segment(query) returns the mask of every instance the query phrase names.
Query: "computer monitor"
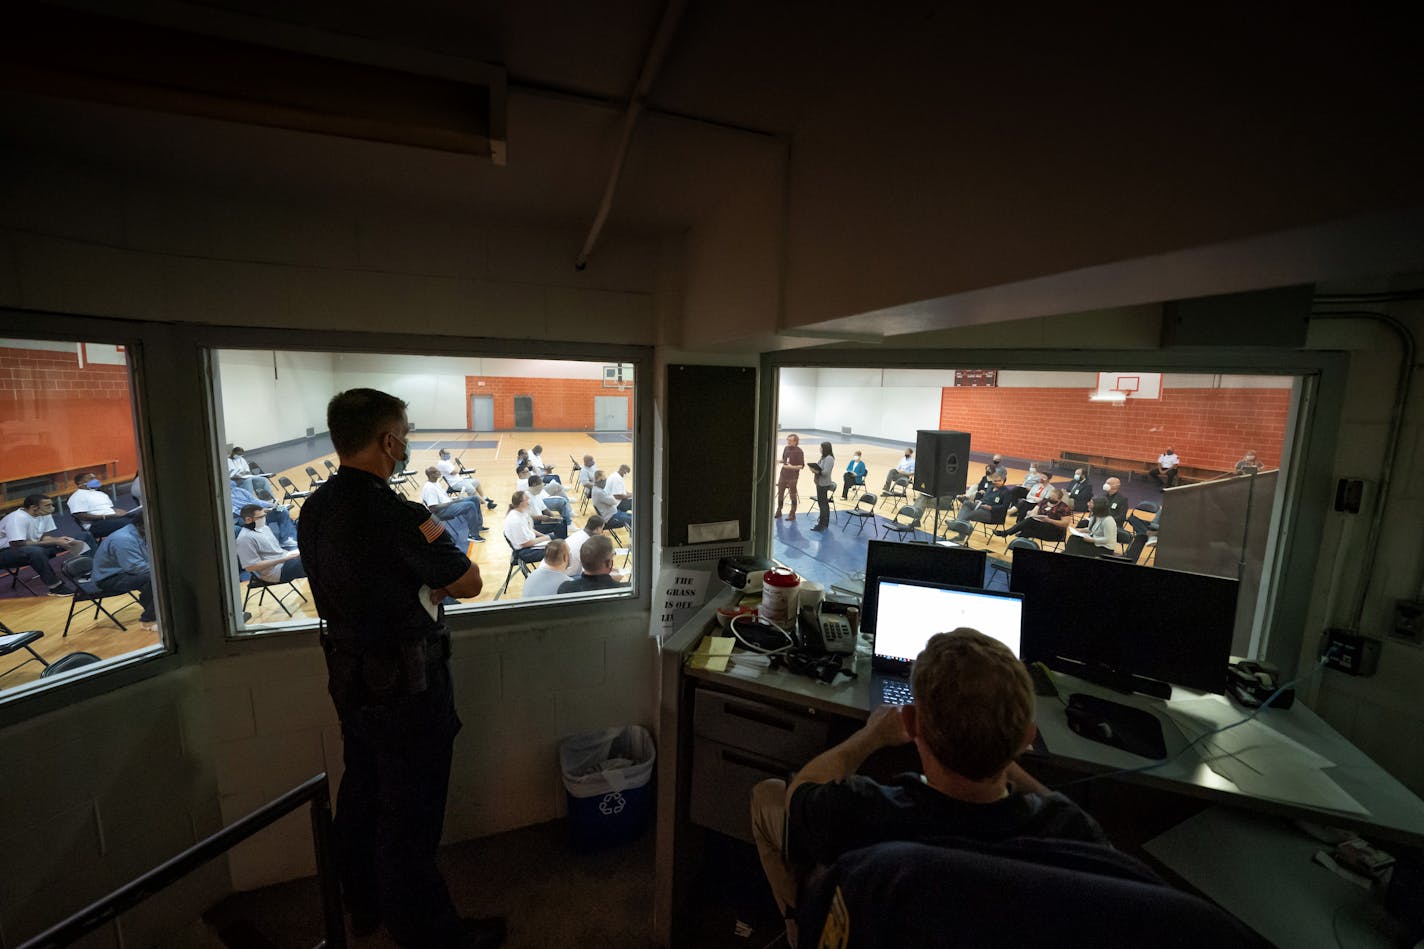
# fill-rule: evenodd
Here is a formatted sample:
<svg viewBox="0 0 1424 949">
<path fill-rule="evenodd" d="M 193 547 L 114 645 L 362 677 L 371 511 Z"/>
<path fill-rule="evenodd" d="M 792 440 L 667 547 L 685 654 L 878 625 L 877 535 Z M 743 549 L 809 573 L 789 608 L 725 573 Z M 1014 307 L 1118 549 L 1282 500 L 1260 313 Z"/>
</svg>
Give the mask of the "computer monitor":
<svg viewBox="0 0 1424 949">
<path fill-rule="evenodd" d="M 1238 580 L 1034 550 L 1017 550 L 1014 556 L 1009 589 L 1024 596 L 1022 658 L 1027 662 L 1042 661 L 1061 670 L 1114 687 L 1167 697 L 1170 693 L 1169 683 L 1205 692 L 1223 693 L 1236 615 Z"/>
<path fill-rule="evenodd" d="M 879 620 L 873 646 L 873 668 L 880 671 L 904 674 L 933 635 L 963 627 L 970 627 L 1004 643 L 1017 657 L 1020 653 L 1022 597 L 1016 594 L 899 578 L 882 578 L 877 581 L 876 608 Z"/>
<path fill-rule="evenodd" d="M 861 629 L 872 634 L 876 631 L 877 585 L 880 578 L 887 576 L 977 589 L 983 587 L 986 567 L 986 551 L 960 547 L 949 547 L 872 540 L 868 542 L 861 612 Z"/>
</svg>

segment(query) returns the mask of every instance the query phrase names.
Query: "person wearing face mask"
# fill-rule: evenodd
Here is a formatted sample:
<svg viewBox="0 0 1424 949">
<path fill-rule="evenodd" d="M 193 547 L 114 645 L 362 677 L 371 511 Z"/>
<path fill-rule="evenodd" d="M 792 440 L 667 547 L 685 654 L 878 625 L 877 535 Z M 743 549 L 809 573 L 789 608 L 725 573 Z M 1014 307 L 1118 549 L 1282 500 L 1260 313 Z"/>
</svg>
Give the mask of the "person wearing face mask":
<svg viewBox="0 0 1424 949">
<path fill-rule="evenodd" d="M 483 588 L 480 572 L 453 543 L 439 520 L 422 505 L 392 492 L 387 479 L 409 461 L 407 403 L 379 390 L 360 388 L 338 393 L 328 404 L 327 423 L 341 467 L 304 505 L 298 527 L 299 546 L 316 608 L 325 623 L 321 641 L 328 669 L 328 690 L 340 720 L 345 768 L 336 800 L 334 833 L 344 899 L 354 932 L 365 936 L 383 924 L 397 944 L 406 947 L 496 947 L 504 942 L 505 921 L 461 919 L 435 861 L 443 826 L 455 735 L 460 731 L 449 667 L 450 641 L 442 610 L 447 597 L 475 597 Z"/>
<path fill-rule="evenodd" d="M 246 506 L 255 505 L 262 509 L 266 518 L 268 529 L 284 547 L 293 548 L 297 546 L 296 527 L 287 506 L 273 503 L 264 503 L 250 492 L 235 483 L 230 490 L 230 504 L 237 528 L 245 525 L 242 511 Z"/>
<path fill-rule="evenodd" d="M 605 520 L 605 527 L 614 529 L 631 525 L 632 513 L 620 510 L 618 497 L 608 489 L 606 472 L 599 468 L 595 473 L 591 496 L 596 513 Z"/>
<path fill-rule="evenodd" d="M 102 538 L 132 523 L 134 519 L 124 510 L 115 508 L 112 498 L 102 490 L 103 485 L 95 473 L 87 472 L 74 478 L 77 489 L 68 499 L 69 512 L 79 524 L 97 538 Z"/>
<path fill-rule="evenodd" d="M 856 450 L 843 473 L 843 489 L 842 496 L 843 500 L 847 500 L 849 491 L 852 487 L 864 485 L 868 470 L 862 459 L 862 451 Z"/>
<path fill-rule="evenodd" d="M 1108 505 L 1108 512 L 1118 526 L 1124 524 L 1131 509 L 1131 502 L 1120 491 L 1121 480 L 1115 477 L 1110 477 L 1103 484 L 1104 497 Z"/>
<path fill-rule="evenodd" d="M 1064 553 L 1077 556 L 1098 557 L 1106 553 L 1116 553 L 1116 548 L 1118 525 L 1109 512 L 1109 500 L 1105 497 L 1097 497 L 1092 503 L 1090 516 L 1084 526 L 1069 528 L 1067 541 L 1064 547 Z"/>
<path fill-rule="evenodd" d="M 1168 447 L 1164 453 L 1159 458 L 1156 467 L 1148 471 L 1154 480 L 1164 487 L 1173 487 L 1178 483 L 1180 459 L 1171 447 Z"/>
<path fill-rule="evenodd" d="M 992 488 L 996 475 L 1002 475 L 1003 471 L 992 461 L 986 465 L 983 474 L 973 489 L 957 497 L 962 506 L 967 504 L 971 506 L 978 503 L 986 492 Z"/>
<path fill-rule="evenodd" d="M 902 478 L 912 478 L 915 470 L 914 448 L 906 447 L 902 461 L 897 468 L 892 469 L 887 473 L 882 491 L 888 491 L 893 483 Z"/>
<path fill-rule="evenodd" d="M 1028 471 L 1022 484 L 1022 488 L 1030 491 L 1034 486 L 1047 479 L 1046 475 L 1042 474 L 1035 463 L 1030 463 Z"/>
<path fill-rule="evenodd" d="M 1092 487 L 1083 468 L 1077 468 L 1074 474 L 1073 481 L 1066 491 L 1066 500 L 1075 512 L 1087 512 L 1093 496 Z"/>
<path fill-rule="evenodd" d="M 233 484 L 241 486 L 251 493 L 271 499 L 275 497 L 271 481 L 263 475 L 252 473 L 250 465 L 245 458 L 245 450 L 239 446 L 234 446 L 231 451 L 227 460 L 229 479 Z"/>
<path fill-rule="evenodd" d="M 267 524 L 267 511 L 259 504 L 254 503 L 243 506 L 240 512 L 243 527 L 235 541 L 235 548 L 240 568 L 270 583 L 285 582 L 306 576 L 298 550 L 283 547 Z"/>
</svg>

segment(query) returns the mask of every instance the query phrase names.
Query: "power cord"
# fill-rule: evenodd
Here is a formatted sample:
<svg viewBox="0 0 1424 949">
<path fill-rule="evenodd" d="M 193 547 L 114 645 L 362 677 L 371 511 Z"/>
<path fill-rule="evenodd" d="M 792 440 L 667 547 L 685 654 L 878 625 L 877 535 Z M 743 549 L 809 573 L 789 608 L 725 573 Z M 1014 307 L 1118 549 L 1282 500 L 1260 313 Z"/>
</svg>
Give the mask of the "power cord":
<svg viewBox="0 0 1424 949">
<path fill-rule="evenodd" d="M 1145 772 L 1159 768 L 1175 760 L 1206 739 L 1252 721 L 1265 711 L 1275 699 L 1288 689 L 1306 684 L 1319 674 L 1334 651 L 1333 649 L 1321 656 L 1309 673 L 1281 685 L 1262 702 L 1254 711 L 1240 719 L 1202 734 L 1168 757 L 1142 766 L 1105 772 L 1076 779 L 1054 786 L 1051 790 L 1060 791 L 1065 788 L 1106 778 Z"/>
<path fill-rule="evenodd" d="M 728 624 L 728 630 L 737 641 L 745 648 L 751 651 L 765 655 L 778 655 L 789 652 L 797 646 L 796 641 L 787 631 L 765 619 L 758 617 L 754 614 L 739 614 L 731 618 Z M 786 645 L 771 649 L 756 645 L 746 640 L 737 630 L 737 621 L 755 617 L 756 625 L 769 627 L 782 635 L 787 641 Z"/>
</svg>

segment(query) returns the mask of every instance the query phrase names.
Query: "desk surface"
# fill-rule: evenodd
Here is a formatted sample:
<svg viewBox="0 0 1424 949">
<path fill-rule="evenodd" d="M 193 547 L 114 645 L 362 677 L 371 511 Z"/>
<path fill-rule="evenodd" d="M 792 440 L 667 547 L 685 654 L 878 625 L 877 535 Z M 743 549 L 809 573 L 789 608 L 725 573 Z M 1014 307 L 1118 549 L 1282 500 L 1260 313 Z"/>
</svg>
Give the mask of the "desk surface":
<svg viewBox="0 0 1424 949">
<path fill-rule="evenodd" d="M 1286 817 L 1307 819 L 1344 827 L 1385 840 L 1424 846 L 1424 802 L 1300 702 L 1287 711 L 1268 710 L 1255 721 L 1334 763 L 1322 772 L 1367 810 L 1367 814 L 1350 813 L 1251 793 L 1211 769 L 1194 749 L 1173 758 L 1189 741 L 1165 712 L 1166 702 L 1146 696 L 1125 696 L 1062 674 L 1057 679 L 1061 695 L 1083 691 L 1149 711 L 1161 721 L 1170 759 L 1150 771 L 1116 775 L 1116 779 L 1145 784 L 1222 803 Z M 686 675 L 710 685 L 863 721 L 869 715 L 872 678 L 868 645 L 863 639 L 853 667 L 858 678 L 828 684 L 748 661 L 748 654 L 738 649 L 727 672 L 685 668 Z M 1150 763 L 1148 759 L 1084 738 L 1069 729 L 1061 700 L 1038 696 L 1036 722 L 1051 759 L 1057 764 L 1092 774 L 1137 768 Z M 1218 702 L 1229 712 L 1247 715 L 1225 698 L 1177 689 L 1171 702 L 1198 700 Z M 701 638 L 700 634 L 687 643 L 688 652 Z"/>
</svg>

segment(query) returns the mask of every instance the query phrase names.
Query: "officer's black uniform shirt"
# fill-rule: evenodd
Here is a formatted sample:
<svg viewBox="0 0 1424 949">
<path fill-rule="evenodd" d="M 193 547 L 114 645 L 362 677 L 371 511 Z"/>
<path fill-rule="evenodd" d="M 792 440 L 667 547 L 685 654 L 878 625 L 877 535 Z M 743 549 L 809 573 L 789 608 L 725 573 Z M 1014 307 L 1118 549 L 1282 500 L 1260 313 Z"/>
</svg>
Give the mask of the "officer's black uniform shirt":
<svg viewBox="0 0 1424 949">
<path fill-rule="evenodd" d="M 1069 502 L 1075 511 L 1081 511 L 1086 510 L 1093 497 L 1091 484 L 1085 479 L 1080 481 L 1074 481 L 1067 492 Z"/>
<path fill-rule="evenodd" d="M 390 645 L 392 640 L 413 640 L 442 630 L 442 624 L 431 618 L 418 599 L 419 587 L 442 588 L 462 577 L 470 567 L 469 561 L 453 544 L 445 530 L 424 506 L 397 496 L 383 479 L 360 469 L 343 467 L 305 502 L 298 523 L 299 548 L 317 608 L 333 639 Z"/>
<path fill-rule="evenodd" d="M 1103 496 L 1109 503 L 1109 514 L 1121 530 L 1125 527 L 1128 514 L 1131 509 L 1131 503 L 1120 491 L 1114 494 L 1107 494 Z"/>
<path fill-rule="evenodd" d="M 1004 485 L 989 491 L 983 499 L 982 503 L 994 510 L 1006 509 L 1012 501 L 1012 489 Z"/>
</svg>

